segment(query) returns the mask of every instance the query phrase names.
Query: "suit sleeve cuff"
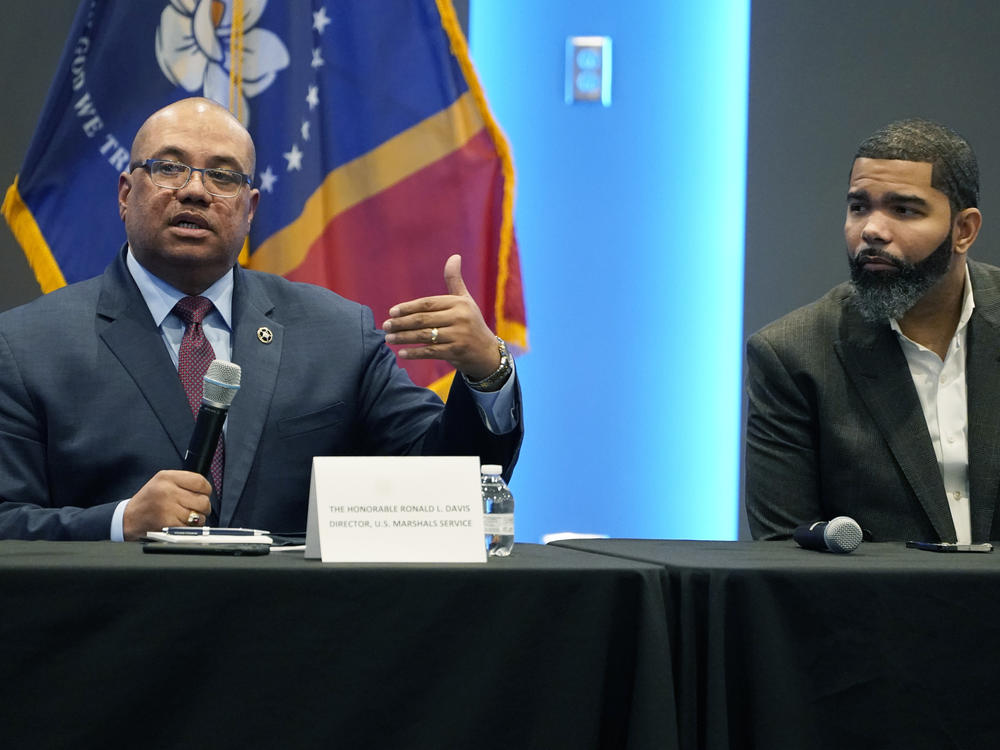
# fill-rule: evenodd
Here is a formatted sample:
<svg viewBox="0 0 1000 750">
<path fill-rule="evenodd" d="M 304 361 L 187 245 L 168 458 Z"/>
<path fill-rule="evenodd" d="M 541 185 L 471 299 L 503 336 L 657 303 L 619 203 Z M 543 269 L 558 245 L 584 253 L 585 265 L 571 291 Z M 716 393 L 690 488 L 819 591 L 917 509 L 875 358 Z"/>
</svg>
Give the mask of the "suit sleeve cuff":
<svg viewBox="0 0 1000 750">
<path fill-rule="evenodd" d="M 483 392 L 472 388 L 468 389 L 478 409 L 481 419 L 489 431 L 496 436 L 506 434 L 514 430 L 518 425 L 515 406 L 515 397 L 516 391 L 515 384 L 516 372 L 513 359 L 511 359 L 511 373 L 504 384 L 499 390 L 492 392 Z"/>
</svg>

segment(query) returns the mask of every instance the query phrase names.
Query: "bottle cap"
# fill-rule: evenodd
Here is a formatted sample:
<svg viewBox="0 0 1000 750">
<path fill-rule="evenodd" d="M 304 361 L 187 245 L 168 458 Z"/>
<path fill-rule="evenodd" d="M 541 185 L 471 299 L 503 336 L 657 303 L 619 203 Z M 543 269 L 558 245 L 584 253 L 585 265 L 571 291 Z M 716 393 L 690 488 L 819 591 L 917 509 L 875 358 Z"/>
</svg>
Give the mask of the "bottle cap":
<svg viewBox="0 0 1000 750">
<path fill-rule="evenodd" d="M 482 464 L 481 467 L 481 475 L 498 475 L 502 474 L 502 466 L 495 464 Z"/>
</svg>

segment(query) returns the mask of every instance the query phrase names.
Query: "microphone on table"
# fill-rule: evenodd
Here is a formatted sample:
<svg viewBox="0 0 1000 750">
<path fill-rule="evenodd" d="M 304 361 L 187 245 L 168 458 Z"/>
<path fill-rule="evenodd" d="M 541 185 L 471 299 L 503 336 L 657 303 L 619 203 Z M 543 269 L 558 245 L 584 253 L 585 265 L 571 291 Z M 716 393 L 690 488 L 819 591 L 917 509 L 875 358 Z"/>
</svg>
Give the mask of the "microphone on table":
<svg viewBox="0 0 1000 750">
<path fill-rule="evenodd" d="M 794 541 L 802 548 L 821 551 L 828 551 L 836 553 L 850 553 L 861 545 L 863 538 L 863 532 L 859 524 L 853 519 L 847 516 L 838 516 L 827 522 L 818 521 L 811 524 L 803 525 L 796 528 L 793 535 Z"/>
<path fill-rule="evenodd" d="M 240 366 L 230 362 L 216 359 L 211 362 L 204 377 L 203 397 L 189 445 L 184 457 L 183 469 L 201 474 L 211 481 L 210 469 L 213 458 L 229 408 L 240 387 L 241 373 Z"/>
</svg>

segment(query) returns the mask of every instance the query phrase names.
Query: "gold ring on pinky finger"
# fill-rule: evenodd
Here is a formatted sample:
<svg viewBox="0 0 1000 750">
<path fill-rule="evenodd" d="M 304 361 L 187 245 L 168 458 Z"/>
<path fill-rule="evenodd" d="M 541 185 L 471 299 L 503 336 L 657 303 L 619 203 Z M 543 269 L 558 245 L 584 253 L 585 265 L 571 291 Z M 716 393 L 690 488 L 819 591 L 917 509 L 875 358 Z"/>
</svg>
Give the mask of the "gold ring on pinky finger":
<svg viewBox="0 0 1000 750">
<path fill-rule="evenodd" d="M 193 526 L 197 525 L 200 521 L 201 518 L 199 514 L 195 512 L 191 512 L 188 517 L 187 524 Z"/>
</svg>

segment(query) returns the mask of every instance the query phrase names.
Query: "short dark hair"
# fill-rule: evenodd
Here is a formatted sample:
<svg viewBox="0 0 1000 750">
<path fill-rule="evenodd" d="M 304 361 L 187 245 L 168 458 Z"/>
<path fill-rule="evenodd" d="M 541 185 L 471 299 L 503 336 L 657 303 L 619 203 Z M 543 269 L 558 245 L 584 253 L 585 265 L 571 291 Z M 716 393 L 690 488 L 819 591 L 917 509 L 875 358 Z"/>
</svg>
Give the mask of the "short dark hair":
<svg viewBox="0 0 1000 750">
<path fill-rule="evenodd" d="M 861 143 L 854 158 L 890 159 L 932 163 L 931 186 L 947 196 L 954 212 L 971 207 L 978 207 L 979 193 L 979 171 L 976 156 L 966 139 L 953 130 L 930 120 L 915 118 L 893 122 L 880 129 Z"/>
</svg>

